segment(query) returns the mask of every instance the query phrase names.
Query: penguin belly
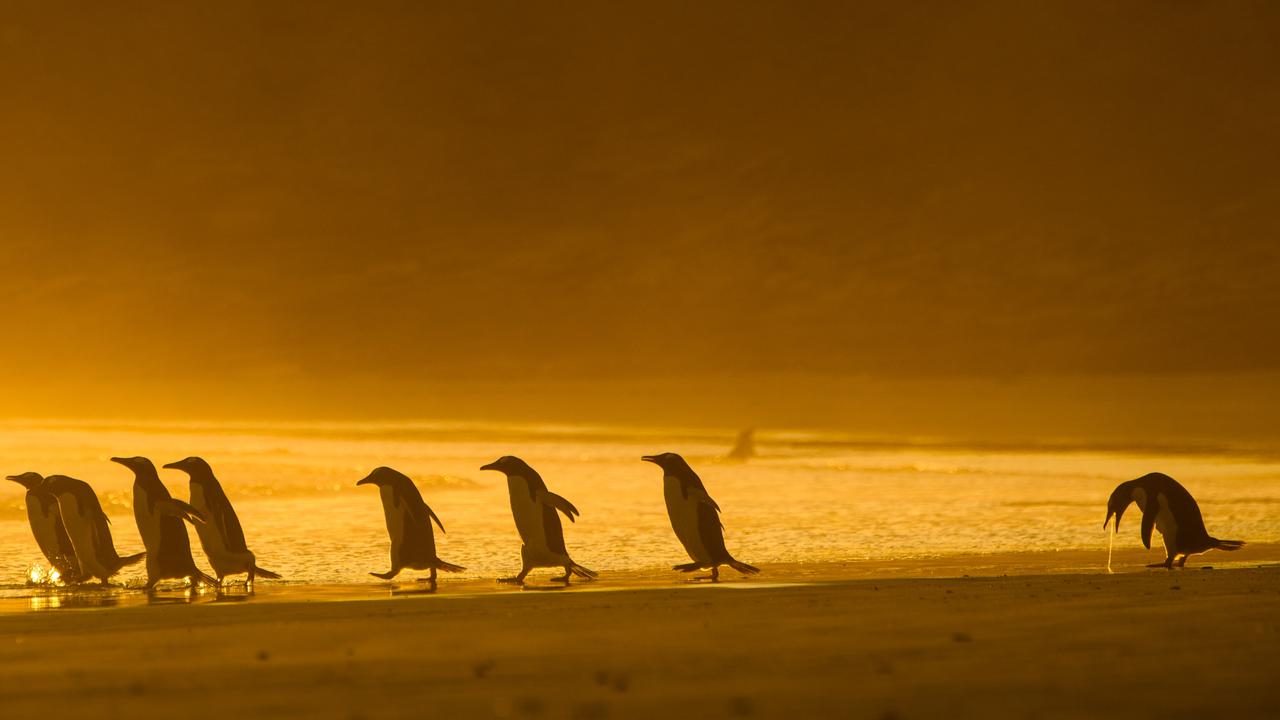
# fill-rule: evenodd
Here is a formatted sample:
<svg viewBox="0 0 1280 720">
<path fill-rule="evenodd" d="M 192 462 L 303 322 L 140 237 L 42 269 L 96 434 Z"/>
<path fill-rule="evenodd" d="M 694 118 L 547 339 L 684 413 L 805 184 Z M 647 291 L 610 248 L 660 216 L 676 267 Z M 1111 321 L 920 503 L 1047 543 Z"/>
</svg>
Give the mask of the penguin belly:
<svg viewBox="0 0 1280 720">
<path fill-rule="evenodd" d="M 523 543 L 523 556 L 525 563 L 533 567 L 548 567 L 564 565 L 570 562 L 566 554 L 553 550 L 549 545 L 546 534 L 545 507 L 531 499 L 527 481 L 522 478 L 508 476 L 508 482 L 512 513 L 519 534 Z"/>
<path fill-rule="evenodd" d="M 56 509 L 56 501 L 43 501 L 38 498 L 28 498 L 26 502 L 28 517 L 32 532 L 42 552 L 52 565 L 64 574 L 68 566 L 74 564 L 69 552 L 62 547 L 62 540 L 59 536 L 59 526 L 63 523 Z"/>
<path fill-rule="evenodd" d="M 704 546 L 699 529 L 698 500 L 683 497 L 679 478 L 668 475 L 664 477 L 664 497 L 671 525 L 677 537 L 692 560 L 699 563 L 711 563 L 711 558 Z"/>
<path fill-rule="evenodd" d="M 1158 505 L 1155 526 L 1161 534 L 1164 545 L 1169 556 L 1173 556 L 1180 552 L 1177 545 L 1178 525 L 1176 518 L 1170 508 L 1168 500 L 1163 493 L 1158 493 L 1157 498 Z"/>
<path fill-rule="evenodd" d="M 97 519 L 92 520 L 82 514 L 81 504 L 74 494 L 66 493 L 58 498 L 65 524 L 79 563 L 80 577 L 84 579 L 95 577 L 105 582 L 113 574 L 101 561 L 101 550 L 98 546 L 98 538 Z M 93 512 L 85 508 L 83 512 Z"/>
<path fill-rule="evenodd" d="M 145 488 L 135 483 L 133 494 L 133 510 L 140 537 L 147 553 L 145 561 L 148 578 L 164 578 L 165 564 L 163 554 L 162 530 L 159 516 L 151 510 L 153 501 L 161 499 L 151 497 Z"/>
</svg>

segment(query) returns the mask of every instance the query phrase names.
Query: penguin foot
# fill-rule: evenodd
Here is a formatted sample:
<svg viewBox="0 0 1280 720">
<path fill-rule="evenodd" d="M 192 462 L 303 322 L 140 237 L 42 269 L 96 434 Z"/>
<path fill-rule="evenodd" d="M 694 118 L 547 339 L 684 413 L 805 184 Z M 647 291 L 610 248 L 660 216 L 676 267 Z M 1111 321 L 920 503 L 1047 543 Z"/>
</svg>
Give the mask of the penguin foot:
<svg viewBox="0 0 1280 720">
<path fill-rule="evenodd" d="M 550 578 L 550 582 L 560 582 L 568 585 L 570 581 L 571 574 L 569 573 L 564 574 L 566 575 Z"/>
<path fill-rule="evenodd" d="M 1145 567 L 1150 568 L 1155 568 L 1172 569 L 1171 563 L 1161 562 L 1157 563 L 1149 564 Z"/>
<path fill-rule="evenodd" d="M 520 576 L 512 576 L 514 577 L 502 578 L 498 578 L 497 582 L 501 583 L 510 584 L 524 584 L 524 578 Z"/>
</svg>

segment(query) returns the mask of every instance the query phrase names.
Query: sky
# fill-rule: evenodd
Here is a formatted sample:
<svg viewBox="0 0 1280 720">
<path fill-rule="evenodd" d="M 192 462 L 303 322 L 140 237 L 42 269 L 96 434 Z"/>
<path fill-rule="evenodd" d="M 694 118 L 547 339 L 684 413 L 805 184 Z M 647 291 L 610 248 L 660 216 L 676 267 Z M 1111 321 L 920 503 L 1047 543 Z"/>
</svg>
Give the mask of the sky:
<svg viewBox="0 0 1280 720">
<path fill-rule="evenodd" d="M 875 416 L 896 411 L 895 431 L 948 431 L 969 421 L 919 419 L 938 398 L 950 403 L 1003 387 L 1004 404 L 984 407 L 995 429 L 1011 409 L 1068 402 L 1081 406 L 1079 427 L 1115 414 L 1115 387 L 1138 392 L 1140 404 L 1171 396 L 1256 430 L 1257 398 L 1280 398 L 1280 5 L 1257 2 L 1002 2 L 526 4 L 330 3 L 17 3 L 0 18 L 0 317 L 8 351 L 0 355 L 0 416 L 399 417 L 456 415 L 581 420 L 876 425 Z M 903 411 L 889 387 L 923 399 Z"/>
</svg>

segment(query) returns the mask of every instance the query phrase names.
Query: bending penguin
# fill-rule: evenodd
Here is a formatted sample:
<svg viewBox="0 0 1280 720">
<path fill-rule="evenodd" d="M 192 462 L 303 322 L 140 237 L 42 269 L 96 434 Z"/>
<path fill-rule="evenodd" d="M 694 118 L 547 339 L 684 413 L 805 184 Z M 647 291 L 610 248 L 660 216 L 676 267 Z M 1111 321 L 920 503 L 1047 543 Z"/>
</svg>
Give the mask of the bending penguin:
<svg viewBox="0 0 1280 720">
<path fill-rule="evenodd" d="M 79 575 L 79 564 L 71 541 L 61 516 L 56 496 L 45 485 L 46 479 L 36 472 L 26 472 L 19 475 L 9 476 L 5 478 L 23 486 L 27 491 L 25 499 L 27 513 L 32 532 L 40 549 L 57 575 L 54 580 L 69 583 L 77 582 Z"/>
<path fill-rule="evenodd" d="M 580 512 L 566 499 L 549 491 L 539 474 L 524 461 L 514 456 L 505 456 L 479 469 L 502 471 L 507 477 L 512 512 L 522 543 L 522 568 L 519 574 L 510 578 L 501 578 L 500 582 L 521 584 L 532 569 L 543 567 L 563 567 L 565 574 L 552 580 L 569 584 L 571 575 L 592 581 L 597 577 L 596 573 L 574 562 L 568 555 L 564 540 L 562 524 L 557 513 L 562 512 L 572 523 Z"/>
<path fill-rule="evenodd" d="M 189 457 L 182 460 L 166 464 L 163 468 L 181 470 L 189 475 L 191 505 L 206 516 L 208 522 L 195 526 L 201 544 L 220 585 L 227 575 L 246 574 L 245 586 L 251 585 L 257 576 L 272 579 L 280 579 L 281 575 L 257 566 L 255 554 L 249 550 L 238 516 L 208 463 L 200 457 Z"/>
<path fill-rule="evenodd" d="M 689 572 L 704 569 L 711 569 L 710 581 L 719 581 L 719 566 L 727 565 L 745 575 L 752 575 L 760 572 L 758 568 L 736 560 L 729 554 L 725 546 L 719 506 L 708 494 L 700 478 L 680 455 L 670 452 L 657 455 L 643 456 L 642 460 L 656 464 L 664 470 L 664 495 L 669 517 L 675 534 L 694 562 L 673 566 L 674 570 Z"/>
<path fill-rule="evenodd" d="M 140 561 L 147 555 L 143 552 L 121 557 L 115 549 L 109 526 L 110 522 L 92 488 L 84 481 L 61 475 L 51 475 L 46 478 L 45 487 L 57 497 L 60 513 L 73 546 L 80 567 L 79 580 L 84 581 L 90 578 L 96 578 L 104 585 L 123 568 Z"/>
<path fill-rule="evenodd" d="M 1184 567 L 1189 556 L 1215 549 L 1233 552 L 1246 544 L 1241 541 L 1216 539 L 1207 533 L 1198 504 L 1187 490 L 1170 476 L 1160 473 L 1150 473 L 1140 478 L 1122 483 L 1115 489 L 1108 500 L 1107 515 L 1103 525 L 1104 530 L 1114 514 L 1115 520 L 1114 530 L 1118 533 L 1121 518 L 1130 503 L 1136 502 L 1142 512 L 1141 535 L 1144 546 L 1150 550 L 1152 530 L 1159 529 L 1167 552 L 1166 561 L 1148 566 L 1172 569 L 1176 559 L 1178 567 Z"/>
<path fill-rule="evenodd" d="M 133 510 L 138 529 L 147 553 L 146 564 L 148 578 L 145 589 L 151 592 L 160 581 L 168 579 L 189 580 L 192 585 L 202 582 L 214 587 L 218 583 L 196 567 L 185 522 L 189 522 L 198 527 L 206 523 L 206 517 L 194 507 L 173 497 L 160 480 L 155 466 L 147 457 L 112 457 L 111 461 L 126 467 L 134 473 L 133 496 Z"/>
<path fill-rule="evenodd" d="M 445 530 L 439 518 L 425 502 L 416 486 L 409 477 L 389 467 L 378 467 L 356 485 L 376 485 L 379 489 L 387 528 L 391 543 L 390 553 L 391 569 L 385 573 L 370 572 L 370 575 L 386 580 L 392 579 L 404 569 L 430 570 L 429 581 L 432 590 L 437 586 L 437 571 L 460 572 L 466 568 L 443 561 L 438 557 L 431 523 L 433 519 L 443 534 Z"/>
</svg>

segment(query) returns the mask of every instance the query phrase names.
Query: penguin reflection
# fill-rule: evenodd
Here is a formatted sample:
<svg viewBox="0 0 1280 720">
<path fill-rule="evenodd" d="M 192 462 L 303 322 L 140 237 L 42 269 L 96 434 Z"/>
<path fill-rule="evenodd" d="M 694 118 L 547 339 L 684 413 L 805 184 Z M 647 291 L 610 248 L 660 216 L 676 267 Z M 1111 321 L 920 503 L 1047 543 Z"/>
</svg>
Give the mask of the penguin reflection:
<svg viewBox="0 0 1280 720">
<path fill-rule="evenodd" d="M 466 569 L 438 558 L 431 523 L 433 519 L 443 534 L 444 527 L 436 514 L 425 502 L 410 477 L 388 467 L 378 467 L 356 485 L 376 485 L 379 489 L 387 528 L 391 541 L 390 557 L 391 569 L 385 573 L 369 573 L 374 576 L 386 580 L 394 579 L 404 568 L 431 571 L 428 581 L 432 590 L 436 587 L 438 570 L 457 573 Z"/>
<path fill-rule="evenodd" d="M 664 471 L 664 496 L 670 520 L 676 535 L 694 562 L 673 566 L 674 571 L 692 572 L 701 569 L 711 569 L 711 582 L 719 582 L 719 565 L 727 565 L 743 574 L 752 575 L 760 572 L 757 567 L 738 561 L 730 556 L 725 546 L 719 506 L 708 494 L 700 478 L 680 455 L 668 452 L 658 455 L 645 456 L 640 459 L 659 465 Z"/>
<path fill-rule="evenodd" d="M 1118 533 L 1121 518 L 1130 503 L 1136 503 L 1143 514 L 1141 522 L 1141 538 L 1145 547 L 1150 549 L 1153 528 L 1160 530 L 1167 554 L 1166 561 L 1148 566 L 1171 569 L 1175 563 L 1180 567 L 1184 566 L 1189 556 L 1215 549 L 1227 551 L 1237 550 L 1244 545 L 1243 541 L 1218 539 L 1208 535 L 1198 504 L 1187 490 L 1170 476 L 1160 473 L 1151 473 L 1140 478 L 1122 483 L 1113 492 L 1108 501 L 1108 513 L 1103 525 L 1104 530 L 1114 514 L 1115 520 L 1114 530 Z"/>
<path fill-rule="evenodd" d="M 517 529 L 522 541 L 522 570 L 514 577 L 500 579 L 500 582 L 521 584 L 532 569 L 543 567 L 564 567 L 565 574 L 552 580 L 568 585 L 572 575 L 589 580 L 595 579 L 597 574 L 573 561 L 568 555 L 563 534 L 563 527 L 556 511 L 562 512 L 572 523 L 579 512 L 568 500 L 549 491 L 545 483 L 536 471 L 521 459 L 511 456 L 505 456 L 479 469 L 502 471 L 507 478 L 511 506 Z"/>
</svg>

